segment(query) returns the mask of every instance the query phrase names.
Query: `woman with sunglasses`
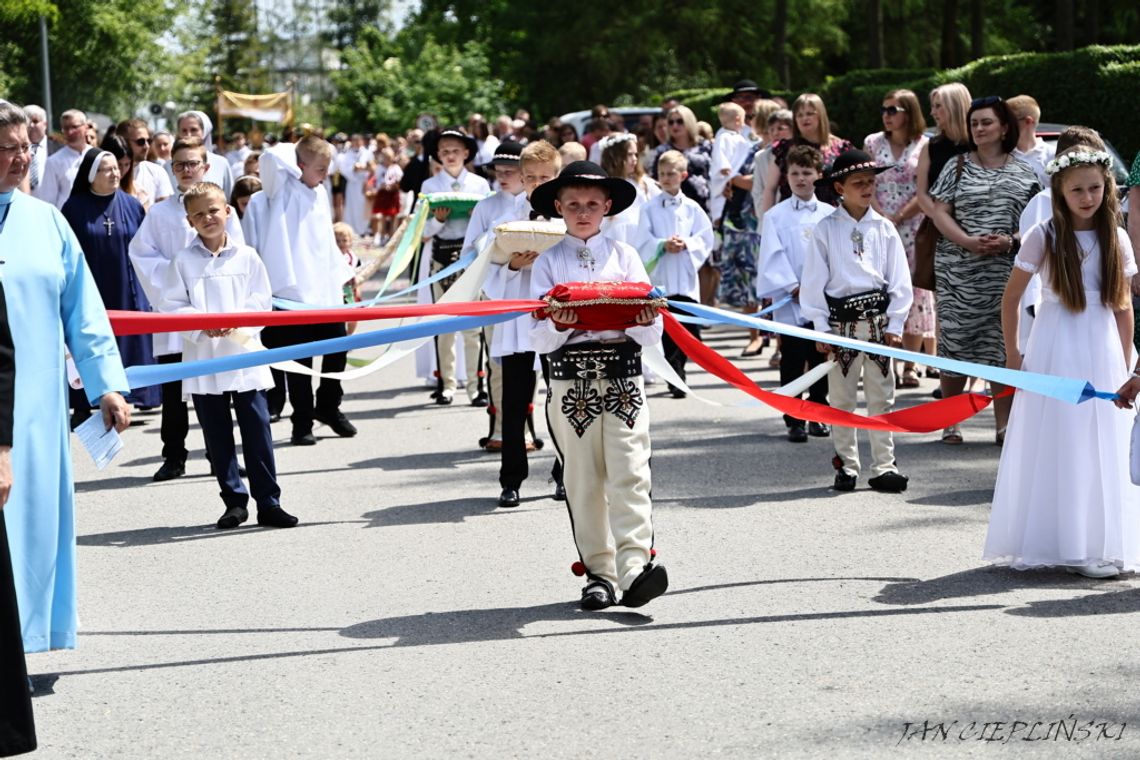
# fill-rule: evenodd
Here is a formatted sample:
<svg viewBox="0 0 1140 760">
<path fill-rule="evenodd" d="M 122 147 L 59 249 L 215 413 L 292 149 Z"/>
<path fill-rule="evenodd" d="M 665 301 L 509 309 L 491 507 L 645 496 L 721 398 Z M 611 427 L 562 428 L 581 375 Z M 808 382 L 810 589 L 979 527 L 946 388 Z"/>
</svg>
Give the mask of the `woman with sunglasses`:
<svg viewBox="0 0 1140 760">
<path fill-rule="evenodd" d="M 765 183 L 764 201 L 760 216 L 777 203 L 791 195 L 786 176 L 786 158 L 789 150 L 798 145 L 807 145 L 817 149 L 823 154 L 825 171 L 840 153 L 855 148 L 850 141 L 831 134 L 827 110 L 819 95 L 812 93 L 805 93 L 797 97 L 791 106 L 794 117 L 792 140 L 781 140 L 773 146 L 772 160 Z M 817 192 L 818 199 L 833 205 L 838 204 L 838 197 L 830 187 L 822 187 Z"/>
<path fill-rule="evenodd" d="M 876 176 L 873 207 L 895 225 L 905 248 L 911 273 L 915 270 L 915 235 L 923 217 L 919 204 L 917 182 L 919 158 L 928 141 L 924 133 L 926 126 L 917 96 L 911 90 L 902 89 L 889 92 L 883 99 L 880 111 L 884 130 L 865 137 L 864 149 L 879 165 L 892 167 Z M 930 353 L 935 353 L 935 320 L 933 291 L 915 288 L 912 307 L 904 325 L 903 342 L 905 348 L 914 351 L 921 350 L 923 342 L 927 340 Z M 898 382 L 901 388 L 914 388 L 920 385 L 914 362 L 906 362 Z"/>
<path fill-rule="evenodd" d="M 712 152 L 712 142 L 700 139 L 697 120 L 692 110 L 685 106 L 679 105 L 668 111 L 666 117 L 667 141 L 656 148 L 651 165 L 651 176 L 657 180 L 657 163 L 661 155 L 670 150 L 677 150 L 684 154 L 688 161 L 688 176 L 682 185 L 682 192 L 697 202 L 707 213 L 709 202 L 709 175 Z"/>
<path fill-rule="evenodd" d="M 1020 215 L 1031 198 L 1041 189 L 1034 169 L 1011 154 L 1019 141 L 1016 121 L 1002 98 L 993 96 L 973 100 L 967 113 L 970 152 L 945 164 L 931 190 L 933 221 L 942 235 L 935 248 L 935 267 L 939 345 L 939 356 L 993 366 L 1005 366 L 1005 350 L 1001 322 L 1001 299 L 1020 243 L 1018 232 Z M 996 444 L 1002 445 L 1012 400 L 1009 396 L 995 398 Z M 943 370 L 940 383 L 944 399 L 963 392 L 967 377 Z M 954 426 L 943 432 L 944 443 L 962 443 L 961 430 Z M 1000 396 L 1005 387 L 992 383 L 993 395 Z"/>
</svg>

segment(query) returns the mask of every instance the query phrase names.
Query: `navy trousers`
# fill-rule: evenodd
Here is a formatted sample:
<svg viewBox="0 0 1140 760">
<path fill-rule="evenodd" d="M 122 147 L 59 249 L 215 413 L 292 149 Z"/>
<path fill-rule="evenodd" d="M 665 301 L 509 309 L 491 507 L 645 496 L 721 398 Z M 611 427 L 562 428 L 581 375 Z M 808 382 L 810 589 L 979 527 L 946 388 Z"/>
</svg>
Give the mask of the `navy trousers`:
<svg viewBox="0 0 1140 760">
<path fill-rule="evenodd" d="M 277 482 L 267 398 L 263 390 L 219 394 L 193 394 L 195 411 L 204 434 L 217 480 L 221 489 L 220 495 L 226 507 L 243 507 L 248 504 L 251 493 L 258 508 L 278 506 L 280 502 L 280 489 Z M 232 402 L 241 436 L 245 466 L 250 482 L 249 491 L 240 477 L 230 407 Z"/>
</svg>

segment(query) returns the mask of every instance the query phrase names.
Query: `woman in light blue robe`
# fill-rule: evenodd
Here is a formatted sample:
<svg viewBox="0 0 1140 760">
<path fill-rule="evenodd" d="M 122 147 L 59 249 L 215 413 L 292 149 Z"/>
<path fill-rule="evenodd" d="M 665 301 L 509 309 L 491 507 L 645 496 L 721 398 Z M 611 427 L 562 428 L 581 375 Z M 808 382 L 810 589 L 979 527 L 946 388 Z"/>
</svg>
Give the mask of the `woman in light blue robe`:
<svg viewBox="0 0 1140 760">
<path fill-rule="evenodd" d="M 74 500 L 69 442 L 65 350 L 72 355 L 91 403 L 100 405 L 105 421 L 121 430 L 129 424 L 130 409 L 120 394 L 129 390 L 118 349 L 99 293 L 72 230 L 58 210 L 15 189 L 26 173 L 28 155 L 19 149 L 29 142 L 23 110 L 0 100 L 0 149 L 17 146 L 0 154 L 0 274 L 6 295 L 19 373 L 16 380 L 14 432 L 12 452 L 13 488 L 4 508 L 25 652 L 75 647 L 77 625 Z"/>
</svg>

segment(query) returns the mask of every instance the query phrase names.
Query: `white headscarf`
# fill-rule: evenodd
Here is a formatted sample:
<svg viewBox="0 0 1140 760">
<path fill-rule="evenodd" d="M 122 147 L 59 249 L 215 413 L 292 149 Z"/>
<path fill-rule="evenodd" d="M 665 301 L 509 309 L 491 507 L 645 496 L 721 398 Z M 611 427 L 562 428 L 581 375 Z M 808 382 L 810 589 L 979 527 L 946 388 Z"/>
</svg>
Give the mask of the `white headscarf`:
<svg viewBox="0 0 1140 760">
<path fill-rule="evenodd" d="M 88 174 L 87 180 L 89 184 L 93 183 L 98 173 L 102 160 L 106 157 L 110 157 L 117 162 L 117 158 L 113 154 L 108 151 L 100 151 L 95 157 Z"/>
<path fill-rule="evenodd" d="M 213 126 L 212 121 L 208 115 L 201 111 L 191 110 L 179 114 L 176 120 L 176 125 L 185 118 L 192 117 L 197 118 L 202 126 L 203 134 L 202 139 L 208 150 L 212 151 L 213 144 L 212 139 L 212 134 Z"/>
</svg>

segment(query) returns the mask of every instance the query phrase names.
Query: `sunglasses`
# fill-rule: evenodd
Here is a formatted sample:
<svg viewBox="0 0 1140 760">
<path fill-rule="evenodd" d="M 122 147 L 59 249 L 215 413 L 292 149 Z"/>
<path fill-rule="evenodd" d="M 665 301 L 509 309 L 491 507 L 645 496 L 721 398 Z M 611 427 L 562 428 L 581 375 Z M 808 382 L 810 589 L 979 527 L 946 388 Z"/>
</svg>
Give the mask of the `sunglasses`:
<svg viewBox="0 0 1140 760">
<path fill-rule="evenodd" d="M 671 126 L 674 125 L 683 125 L 684 123 L 683 119 L 668 119 L 667 124 Z"/>
<path fill-rule="evenodd" d="M 981 108 L 995 105 L 1004 101 L 1000 96 L 984 96 L 986 97 L 977 98 L 971 101 L 971 109 Z"/>
<path fill-rule="evenodd" d="M 151 138 L 143 138 L 141 137 L 134 140 L 134 144 L 138 146 L 145 146 L 151 144 Z"/>
<path fill-rule="evenodd" d="M 893 116 L 903 112 L 902 108 L 898 106 L 893 105 L 891 106 L 884 106 L 880 108 L 881 114 Z"/>
</svg>

